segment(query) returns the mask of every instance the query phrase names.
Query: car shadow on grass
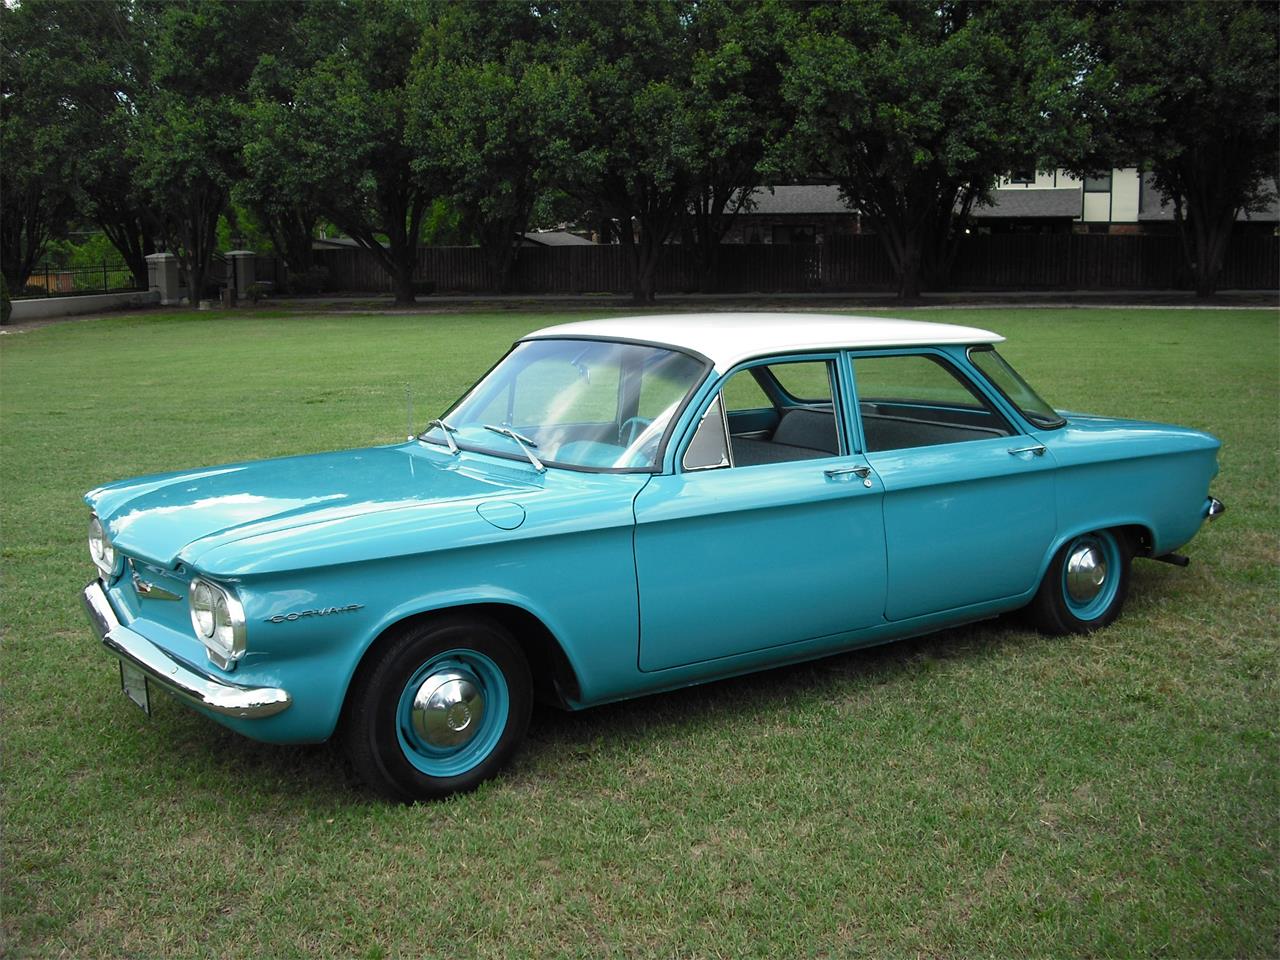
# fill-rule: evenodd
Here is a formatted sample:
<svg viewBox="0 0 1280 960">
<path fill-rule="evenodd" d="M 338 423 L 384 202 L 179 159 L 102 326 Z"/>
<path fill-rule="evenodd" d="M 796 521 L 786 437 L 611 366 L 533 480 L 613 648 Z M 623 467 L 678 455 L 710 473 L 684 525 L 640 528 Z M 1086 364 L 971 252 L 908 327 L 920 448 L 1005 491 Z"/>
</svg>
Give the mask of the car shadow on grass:
<svg viewBox="0 0 1280 960">
<path fill-rule="evenodd" d="M 781 710 L 793 698 L 838 699 L 874 686 L 908 681 L 942 661 L 959 658 L 984 659 L 1042 640 L 1016 614 L 779 667 L 569 713 L 542 705 L 536 708 L 529 732 L 530 748 L 539 749 L 543 743 L 573 746 L 609 736 L 623 737 L 650 731 L 656 725 L 682 726 L 693 715 L 722 718 L 726 725 L 742 717 Z"/>
<path fill-rule="evenodd" d="M 599 754 L 600 744 L 617 744 L 618 750 L 654 733 L 686 731 L 690 716 L 730 726 L 744 717 L 783 712 L 791 700 L 839 700 L 875 686 L 907 682 L 944 661 L 960 658 L 971 661 L 1009 654 L 1043 639 L 1027 630 L 1021 620 L 1011 616 L 744 675 L 574 712 L 536 705 L 527 739 L 508 781 L 545 776 L 549 765 L 574 763 Z M 357 781 L 339 745 L 333 741 L 311 745 L 270 745 L 247 739 L 162 697 L 141 747 L 171 755 L 164 778 L 191 789 L 205 789 L 224 803 L 250 795 L 256 804 L 281 812 L 382 804 L 379 798 Z"/>
<path fill-rule="evenodd" d="M 657 733 L 665 738 L 688 733 L 691 717 L 729 727 L 744 718 L 784 713 L 794 701 L 847 700 L 875 687 L 911 683 L 946 661 L 959 659 L 972 666 L 994 657 L 1015 656 L 1040 644 L 1059 642 L 1034 632 L 1020 611 L 992 619 L 685 688 L 572 712 L 536 704 L 527 737 L 511 770 L 493 786 L 496 790 L 527 777 L 543 778 L 560 763 L 569 769 L 612 748 L 621 757 L 630 746 Z M 219 797 L 250 796 L 282 813 L 303 808 L 348 808 L 354 805 L 380 807 L 384 803 L 356 778 L 337 742 L 307 745 L 272 745 L 250 740 L 161 696 L 145 749 L 176 755 L 171 775 L 186 783 L 203 783 Z M 1183 572 L 1147 563 L 1135 564 L 1128 616 L 1140 615 L 1176 589 Z"/>
</svg>

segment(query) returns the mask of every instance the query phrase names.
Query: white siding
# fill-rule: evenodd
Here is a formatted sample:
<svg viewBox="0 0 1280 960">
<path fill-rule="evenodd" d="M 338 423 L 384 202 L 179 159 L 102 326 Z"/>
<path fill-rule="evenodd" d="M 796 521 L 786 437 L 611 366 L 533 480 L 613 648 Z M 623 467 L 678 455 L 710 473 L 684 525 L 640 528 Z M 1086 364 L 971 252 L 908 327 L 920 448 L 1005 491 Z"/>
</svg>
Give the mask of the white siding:
<svg viewBox="0 0 1280 960">
<path fill-rule="evenodd" d="M 1108 222 L 1111 218 L 1110 214 L 1111 206 L 1111 194 L 1102 192 L 1084 192 L 1083 197 L 1083 215 L 1082 219 L 1086 222 Z"/>
<path fill-rule="evenodd" d="M 1140 185 L 1140 177 L 1136 168 L 1113 169 L 1111 222 L 1132 223 L 1138 222 Z"/>
</svg>

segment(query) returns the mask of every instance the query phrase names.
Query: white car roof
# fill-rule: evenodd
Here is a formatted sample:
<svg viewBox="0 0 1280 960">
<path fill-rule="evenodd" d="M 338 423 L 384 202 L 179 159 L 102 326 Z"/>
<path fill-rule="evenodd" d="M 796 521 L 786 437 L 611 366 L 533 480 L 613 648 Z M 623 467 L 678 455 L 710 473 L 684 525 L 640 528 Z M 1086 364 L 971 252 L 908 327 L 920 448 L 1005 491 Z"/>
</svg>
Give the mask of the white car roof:
<svg viewBox="0 0 1280 960">
<path fill-rule="evenodd" d="M 540 329 L 521 339 L 571 337 L 633 340 L 674 346 L 697 352 L 710 359 L 717 370 L 725 371 L 741 361 L 767 355 L 846 348 L 992 343 L 1004 341 L 1003 337 L 990 331 L 964 326 L 890 318 L 794 313 L 681 314 L 617 317 L 567 323 Z"/>
</svg>

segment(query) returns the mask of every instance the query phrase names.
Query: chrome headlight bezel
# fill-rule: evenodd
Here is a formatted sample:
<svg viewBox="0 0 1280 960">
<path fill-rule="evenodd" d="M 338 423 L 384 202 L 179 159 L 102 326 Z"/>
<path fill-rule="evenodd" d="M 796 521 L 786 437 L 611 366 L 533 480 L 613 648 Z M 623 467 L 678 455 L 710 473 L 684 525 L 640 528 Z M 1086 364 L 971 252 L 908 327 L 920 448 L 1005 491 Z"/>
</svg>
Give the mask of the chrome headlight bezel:
<svg viewBox="0 0 1280 960">
<path fill-rule="evenodd" d="M 194 633 L 205 647 L 209 661 L 222 670 L 233 670 L 237 661 L 243 657 L 247 649 L 246 620 L 242 604 L 233 590 L 202 577 L 194 577 L 188 586 L 188 609 Z"/>
<path fill-rule="evenodd" d="M 123 566 L 123 557 L 111 543 L 106 533 L 105 528 L 96 514 L 90 513 L 88 536 L 88 545 L 91 558 L 103 581 L 109 583 L 121 574 Z"/>
</svg>

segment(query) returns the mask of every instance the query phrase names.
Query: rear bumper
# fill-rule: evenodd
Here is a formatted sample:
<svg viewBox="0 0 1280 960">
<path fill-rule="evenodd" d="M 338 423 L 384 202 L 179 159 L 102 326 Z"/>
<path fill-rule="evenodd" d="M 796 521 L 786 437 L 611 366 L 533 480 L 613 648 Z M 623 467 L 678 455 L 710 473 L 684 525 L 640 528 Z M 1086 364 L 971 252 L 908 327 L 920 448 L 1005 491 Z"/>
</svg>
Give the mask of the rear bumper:
<svg viewBox="0 0 1280 960">
<path fill-rule="evenodd" d="M 211 675 L 198 667 L 165 651 L 140 634 L 121 624 L 100 582 L 95 580 L 83 589 L 82 598 L 94 635 L 117 658 L 140 669 L 148 679 L 188 704 L 222 716 L 251 719 L 273 716 L 287 709 L 292 704 L 292 697 L 286 690 L 273 687 L 241 686 Z"/>
</svg>

